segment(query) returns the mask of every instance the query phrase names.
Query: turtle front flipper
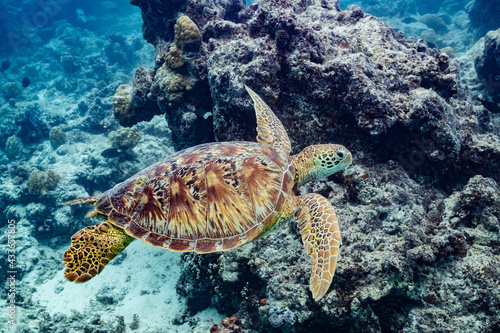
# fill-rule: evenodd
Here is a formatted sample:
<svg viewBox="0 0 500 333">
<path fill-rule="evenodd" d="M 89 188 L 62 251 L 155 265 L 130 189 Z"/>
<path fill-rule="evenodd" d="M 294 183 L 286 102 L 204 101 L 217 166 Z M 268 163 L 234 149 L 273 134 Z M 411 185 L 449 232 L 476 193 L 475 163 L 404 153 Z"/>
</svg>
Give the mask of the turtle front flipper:
<svg viewBox="0 0 500 333">
<path fill-rule="evenodd" d="M 334 209 L 326 198 L 318 194 L 311 193 L 296 197 L 291 201 L 299 229 L 302 236 L 302 240 L 307 252 L 311 256 L 312 262 L 312 270 L 310 280 L 310 288 L 313 296 L 316 301 L 323 297 L 328 290 L 333 278 L 336 266 L 341 238 L 338 222 Z"/>
<path fill-rule="evenodd" d="M 79 231 L 71 237 L 72 242 L 70 247 L 65 253 L 63 257 L 63 263 L 67 266 L 64 272 L 66 279 L 78 283 L 85 282 L 100 273 L 103 269 L 116 255 L 124 250 L 135 238 L 131 237 L 122 229 L 115 226 L 108 222 L 104 222 L 96 225 L 87 227 Z"/>
<path fill-rule="evenodd" d="M 93 204 L 103 197 L 104 194 L 99 194 L 99 195 L 83 198 L 76 199 L 66 202 L 62 203 L 66 205 L 71 205 L 87 203 Z"/>
<path fill-rule="evenodd" d="M 268 145 L 277 148 L 284 149 L 288 154 L 291 150 L 291 142 L 282 123 L 264 101 L 253 91 L 249 87 L 245 86 L 246 89 L 254 102 L 254 107 L 257 118 L 257 139 L 258 143 Z"/>
</svg>

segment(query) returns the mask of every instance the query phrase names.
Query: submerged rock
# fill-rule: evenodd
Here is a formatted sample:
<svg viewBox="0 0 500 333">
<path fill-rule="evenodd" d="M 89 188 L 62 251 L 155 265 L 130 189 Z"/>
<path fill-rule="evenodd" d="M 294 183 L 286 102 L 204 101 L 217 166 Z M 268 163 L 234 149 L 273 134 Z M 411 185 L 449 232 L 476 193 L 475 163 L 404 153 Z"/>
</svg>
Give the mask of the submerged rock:
<svg viewBox="0 0 500 333">
<path fill-rule="evenodd" d="M 11 99 L 15 99 L 21 95 L 21 91 L 15 82 L 8 82 L 3 84 L 1 88 L 2 94 L 5 100 L 5 101 L 9 101 Z"/>
<path fill-rule="evenodd" d="M 4 60 L 4 62 L 3 60 L 0 66 L 0 72 L 5 72 L 6 70 L 10 68 L 11 64 L 12 63 L 8 60 Z"/>
<path fill-rule="evenodd" d="M 475 60 L 475 67 L 478 77 L 482 79 L 491 95 L 500 95 L 500 29 L 487 32 L 484 41 L 484 49 L 482 54 L 478 54 Z M 497 102 L 500 102 L 500 98 L 497 97 Z"/>
<path fill-rule="evenodd" d="M 493 1 L 485 0 L 473 0 L 468 3 L 466 7 L 466 11 L 468 12 L 469 18 L 472 26 L 478 29 L 478 35 L 481 36 L 490 30 L 498 29 L 499 24 L 498 21 L 498 17 L 500 17 L 500 8 L 497 2 Z"/>
<path fill-rule="evenodd" d="M 22 80 L 22 84 L 23 88 L 27 88 L 30 85 L 31 81 L 29 77 L 24 77 Z"/>
</svg>

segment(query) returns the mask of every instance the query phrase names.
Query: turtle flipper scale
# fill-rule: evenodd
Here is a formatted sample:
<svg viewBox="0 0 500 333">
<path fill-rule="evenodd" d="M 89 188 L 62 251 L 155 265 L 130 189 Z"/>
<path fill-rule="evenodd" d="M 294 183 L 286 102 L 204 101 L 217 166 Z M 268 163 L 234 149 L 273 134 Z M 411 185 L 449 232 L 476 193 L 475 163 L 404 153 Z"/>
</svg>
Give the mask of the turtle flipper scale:
<svg viewBox="0 0 500 333">
<path fill-rule="evenodd" d="M 127 234 L 123 229 L 118 228 L 107 222 L 103 222 L 93 226 L 87 227 L 79 231 L 71 237 L 72 242 L 70 247 L 65 253 L 63 257 L 63 262 L 66 266 L 64 273 L 67 280 L 79 283 L 85 282 L 100 273 L 103 269 L 116 255 L 124 250 L 134 239 Z"/>
<path fill-rule="evenodd" d="M 290 154 L 291 148 L 291 143 L 284 127 L 281 122 L 273 112 L 261 98 L 252 90 L 246 86 L 245 87 L 254 102 L 254 106 L 257 118 L 257 139 L 258 143 L 268 145 L 277 148 L 283 149 Z"/>
<path fill-rule="evenodd" d="M 310 288 L 313 296 L 316 301 L 323 297 L 328 290 L 333 278 L 336 266 L 341 238 L 338 222 L 334 209 L 326 198 L 318 194 L 312 193 L 308 193 L 295 198 L 295 216 L 302 238 L 303 243 L 312 260 L 312 270 L 310 280 Z"/>
</svg>

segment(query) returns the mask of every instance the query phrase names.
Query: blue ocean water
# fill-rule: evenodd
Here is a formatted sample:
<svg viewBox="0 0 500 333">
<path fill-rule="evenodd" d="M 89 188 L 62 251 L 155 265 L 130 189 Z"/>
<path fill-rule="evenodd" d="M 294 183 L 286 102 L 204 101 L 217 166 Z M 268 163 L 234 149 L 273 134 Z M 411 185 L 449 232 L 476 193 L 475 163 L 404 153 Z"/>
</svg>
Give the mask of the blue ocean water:
<svg viewBox="0 0 500 333">
<path fill-rule="evenodd" d="M 461 1 L 367 1 L 331 1 L 211 0 L 204 1 L 106 0 L 3 1 L 0 16 L 0 179 L 0 273 L 2 284 L 0 332 L 430 332 L 439 331 L 500 332 L 500 294 L 498 290 L 500 197 L 498 169 L 500 150 L 500 1 Z M 200 188 L 186 190 L 191 196 L 178 200 L 192 209 L 209 207 L 210 200 L 221 204 L 220 229 L 241 223 L 241 205 L 254 213 L 247 225 L 260 221 L 257 200 L 239 181 L 242 173 L 252 182 L 265 184 L 257 196 L 280 215 L 295 194 L 317 193 L 336 209 L 343 240 L 339 255 L 331 266 L 320 266 L 328 274 L 325 298 L 315 300 L 310 290 L 311 256 L 322 262 L 341 242 L 332 240 L 337 229 L 322 230 L 326 214 L 306 228 L 294 222 L 300 216 L 317 214 L 318 204 L 295 206 L 289 222 L 266 237 L 231 251 L 208 254 L 178 253 L 135 240 L 89 282 L 76 284 L 65 279 L 63 257 L 77 231 L 105 220 L 107 215 L 84 217 L 95 208 L 91 203 L 69 206 L 63 202 L 99 195 L 185 147 L 212 141 L 253 141 L 258 130 L 260 143 L 289 156 L 274 136 L 280 126 L 262 129 L 244 85 L 249 85 L 278 116 L 292 141 L 292 155 L 311 144 L 340 143 L 352 152 L 353 165 L 326 179 L 301 187 L 291 184 L 299 179 L 298 172 L 321 167 L 307 163 L 281 166 L 263 147 L 258 156 L 269 158 L 260 166 L 281 168 L 279 179 L 225 169 L 225 183 L 235 187 L 235 193 L 214 186 L 204 192 L 214 195 L 200 205 Z M 127 204 L 146 232 L 157 226 L 137 213 L 154 199 L 160 205 L 174 205 L 166 191 L 150 195 L 142 186 L 131 199 L 132 187 L 115 191 L 112 205 Z M 188 158 L 168 163 L 190 187 L 208 169 L 181 169 Z M 182 251 L 192 252 L 195 226 L 185 217 Z M 305 232 L 321 240 L 314 246 L 303 246 Z M 345 157 L 331 152 L 328 161 Z M 244 163 L 227 158 L 228 166 Z M 176 20 L 185 14 L 189 22 Z M 222 250 L 222 240 L 213 247 Z"/>
</svg>

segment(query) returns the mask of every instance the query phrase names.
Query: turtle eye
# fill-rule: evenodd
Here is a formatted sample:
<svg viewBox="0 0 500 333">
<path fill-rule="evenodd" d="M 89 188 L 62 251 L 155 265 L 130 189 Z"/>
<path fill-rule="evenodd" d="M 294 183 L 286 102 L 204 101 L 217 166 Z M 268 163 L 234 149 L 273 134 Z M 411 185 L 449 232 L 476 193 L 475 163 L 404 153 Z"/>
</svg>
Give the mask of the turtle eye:
<svg viewBox="0 0 500 333">
<path fill-rule="evenodd" d="M 107 232 L 109 229 L 110 228 L 108 224 L 107 223 L 103 223 L 99 226 L 99 230 L 102 232 Z"/>
<path fill-rule="evenodd" d="M 345 158 L 345 153 L 341 151 L 337 151 L 335 152 L 337 157 L 341 159 Z"/>
</svg>

